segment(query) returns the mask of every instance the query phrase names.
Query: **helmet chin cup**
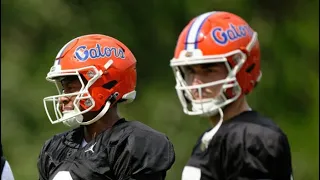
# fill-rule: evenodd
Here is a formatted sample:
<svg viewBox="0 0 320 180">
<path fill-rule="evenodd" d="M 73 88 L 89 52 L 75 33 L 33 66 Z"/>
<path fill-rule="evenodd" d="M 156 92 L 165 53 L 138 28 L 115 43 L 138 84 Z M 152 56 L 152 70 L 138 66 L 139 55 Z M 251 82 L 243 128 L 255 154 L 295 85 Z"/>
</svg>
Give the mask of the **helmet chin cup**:
<svg viewBox="0 0 320 180">
<path fill-rule="evenodd" d="M 82 115 L 78 113 L 73 110 L 71 111 L 64 111 L 63 114 L 63 118 L 66 118 L 64 122 L 63 120 L 63 124 L 67 126 L 72 128 L 76 128 L 80 126 L 83 120 L 83 116 Z"/>
<path fill-rule="evenodd" d="M 199 115 L 203 117 L 208 117 L 217 115 L 219 113 L 219 109 L 220 107 L 216 105 L 223 103 L 223 98 L 222 98 L 219 96 L 218 98 L 214 98 L 199 100 L 191 100 L 192 110 L 192 111 L 197 112 L 201 112 Z"/>
</svg>

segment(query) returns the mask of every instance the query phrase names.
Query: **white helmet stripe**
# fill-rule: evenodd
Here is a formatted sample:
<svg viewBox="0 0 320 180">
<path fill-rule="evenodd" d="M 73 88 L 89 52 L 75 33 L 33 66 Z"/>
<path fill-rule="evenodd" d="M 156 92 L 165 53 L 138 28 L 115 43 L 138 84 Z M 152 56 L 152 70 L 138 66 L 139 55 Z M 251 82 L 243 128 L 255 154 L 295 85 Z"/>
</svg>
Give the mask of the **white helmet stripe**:
<svg viewBox="0 0 320 180">
<path fill-rule="evenodd" d="M 190 27 L 190 29 L 188 31 L 186 39 L 186 44 L 185 49 L 190 50 L 197 49 L 197 39 L 199 35 L 200 30 L 203 24 L 208 17 L 213 14 L 217 12 L 214 11 L 212 12 L 208 12 L 201 15 L 196 18 Z"/>
</svg>

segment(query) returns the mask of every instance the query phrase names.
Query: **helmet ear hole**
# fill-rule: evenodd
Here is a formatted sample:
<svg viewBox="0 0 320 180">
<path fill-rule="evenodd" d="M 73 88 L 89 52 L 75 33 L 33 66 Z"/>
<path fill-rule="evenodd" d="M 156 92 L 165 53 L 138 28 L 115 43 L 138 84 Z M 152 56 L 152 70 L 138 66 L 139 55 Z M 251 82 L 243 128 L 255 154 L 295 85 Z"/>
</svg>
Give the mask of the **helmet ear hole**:
<svg viewBox="0 0 320 180">
<path fill-rule="evenodd" d="M 102 87 L 109 90 L 113 88 L 118 82 L 115 80 L 111 80 L 113 81 L 109 81 L 109 82 L 104 84 Z"/>
<path fill-rule="evenodd" d="M 250 65 L 246 70 L 247 73 L 251 73 L 251 72 L 254 68 L 256 65 L 255 63 L 254 63 Z"/>
</svg>

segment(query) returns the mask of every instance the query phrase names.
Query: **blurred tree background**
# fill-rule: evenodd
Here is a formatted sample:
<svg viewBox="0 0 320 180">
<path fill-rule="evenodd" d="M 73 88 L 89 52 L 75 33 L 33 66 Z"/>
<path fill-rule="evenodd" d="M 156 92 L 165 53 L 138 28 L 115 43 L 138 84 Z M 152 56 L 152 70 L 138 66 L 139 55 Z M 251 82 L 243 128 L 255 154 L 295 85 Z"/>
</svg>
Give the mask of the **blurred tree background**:
<svg viewBox="0 0 320 180">
<path fill-rule="evenodd" d="M 318 38 L 319 0 L 271 0 L 267 1 L 259 0 L 143 0 L 136 1 L 122 0 L 95 0 L 91 1 L 77 0 L 2 0 L 1 5 L 1 135 L 5 155 L 11 164 L 16 179 L 37 179 L 37 157 L 44 142 L 54 134 L 68 129 L 62 125 L 51 125 L 44 111 L 42 98 L 56 93 L 54 85 L 45 81 L 46 74 L 53 63 L 55 56 L 63 45 L 73 38 L 84 34 L 99 33 L 112 36 L 120 40 L 128 46 L 136 56 L 138 73 L 137 98 L 133 104 L 120 106 L 122 115 L 132 120 L 139 120 L 168 135 L 175 145 L 176 161 L 167 176 L 168 180 L 180 180 L 183 167 L 188 159 L 196 139 L 209 125 L 208 121 L 199 117 L 189 117 L 183 114 L 182 109 L 174 88 L 175 82 L 169 62 L 173 55 L 174 47 L 179 34 L 191 18 L 207 11 L 220 10 L 232 12 L 241 16 L 258 32 L 262 50 L 262 65 L 263 75 L 261 83 L 249 97 L 249 101 L 252 107 L 269 116 L 287 133 L 291 146 L 294 174 L 296 180 L 317 180 L 319 176 L 318 133 L 319 99 L 319 47 Z"/>
</svg>

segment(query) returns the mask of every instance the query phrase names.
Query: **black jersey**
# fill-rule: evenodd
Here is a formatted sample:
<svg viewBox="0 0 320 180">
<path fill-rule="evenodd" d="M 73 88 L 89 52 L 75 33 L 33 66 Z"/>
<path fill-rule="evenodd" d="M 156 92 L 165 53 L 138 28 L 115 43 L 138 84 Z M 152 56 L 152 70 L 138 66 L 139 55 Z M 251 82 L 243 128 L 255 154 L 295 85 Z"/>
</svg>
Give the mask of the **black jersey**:
<svg viewBox="0 0 320 180">
<path fill-rule="evenodd" d="M 269 119 L 260 115 L 257 111 L 246 111 L 231 119 L 223 123 L 218 131 L 213 137 L 207 149 L 203 149 L 201 145 L 201 136 L 197 142 L 192 152 L 192 154 L 183 171 L 182 179 L 185 180 L 260 180 L 290 180 L 292 176 L 291 155 L 288 140 L 286 136 L 276 124 Z"/>
<path fill-rule="evenodd" d="M 121 119 L 111 128 L 99 134 L 90 142 L 83 147 L 80 147 L 84 137 L 83 132 L 83 126 L 64 133 L 56 135 L 46 142 L 41 151 L 38 161 L 39 179 L 44 180 L 122 180 L 146 180 L 148 179 L 161 180 L 165 179 L 166 171 L 170 169 L 175 159 L 175 155 L 173 145 L 165 135 L 137 121 L 128 121 Z"/>
</svg>

